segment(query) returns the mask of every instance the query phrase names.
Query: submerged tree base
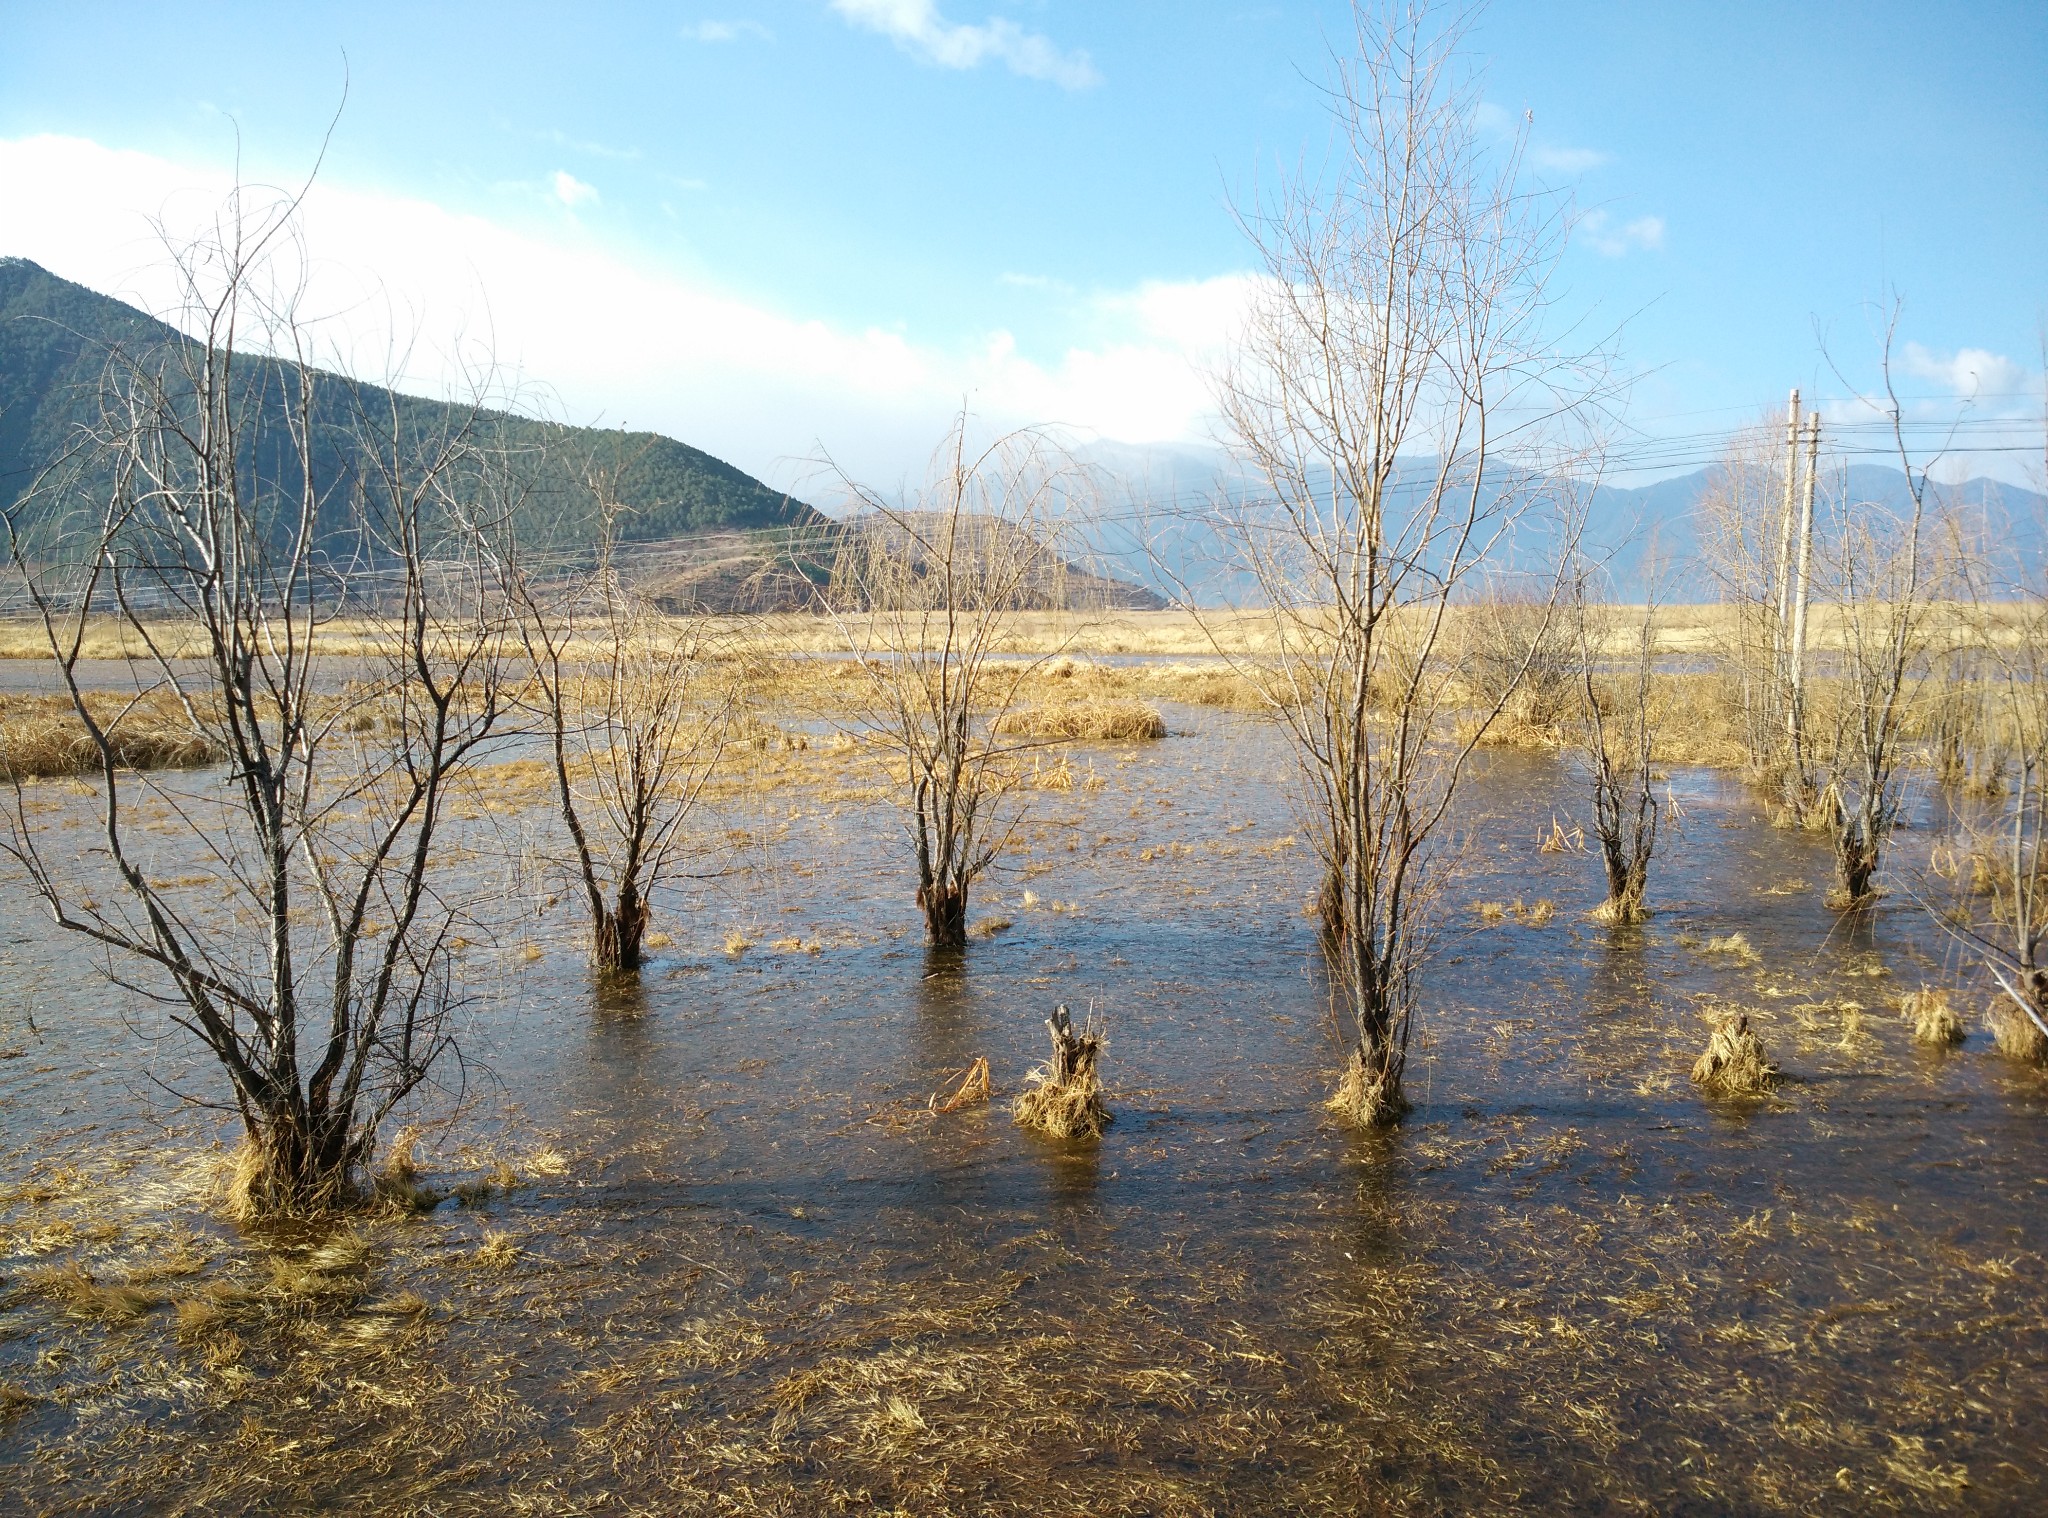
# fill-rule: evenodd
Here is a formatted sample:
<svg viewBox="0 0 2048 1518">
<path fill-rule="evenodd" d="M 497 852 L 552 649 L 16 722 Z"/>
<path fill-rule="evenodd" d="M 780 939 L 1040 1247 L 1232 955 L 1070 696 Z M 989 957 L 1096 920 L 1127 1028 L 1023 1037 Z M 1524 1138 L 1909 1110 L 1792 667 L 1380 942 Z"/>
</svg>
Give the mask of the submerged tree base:
<svg viewBox="0 0 2048 1518">
<path fill-rule="evenodd" d="M 2035 1064 L 2048 1063 L 2048 1034 L 2044 1034 L 2034 1020 L 2012 1002 L 2001 996 L 1986 1011 L 1985 1020 L 1991 1031 L 1998 1049 L 2009 1057 Z"/>
<path fill-rule="evenodd" d="M 348 1169 L 312 1178 L 283 1171 L 266 1145 L 246 1138 L 228 1158 L 220 1192 L 222 1213 L 238 1225 L 280 1219 L 316 1217 L 359 1205 L 365 1193 Z"/>
<path fill-rule="evenodd" d="M 1359 1129 L 1372 1129 L 1389 1127 L 1399 1122 L 1411 1108 L 1396 1079 L 1370 1067 L 1363 1050 L 1354 1048 L 1336 1089 L 1324 1104 L 1325 1110 L 1345 1125 Z"/>
<path fill-rule="evenodd" d="M 1771 1094 L 1782 1078 L 1782 1072 L 1768 1059 L 1760 1039 L 1750 1027 L 1746 1013 L 1736 1013 L 1720 1019 L 1713 1028 L 1708 1047 L 1692 1067 L 1691 1080 L 1705 1095 L 1719 1097 L 1756 1097 Z"/>
<path fill-rule="evenodd" d="M 1609 897 L 1588 914 L 1593 921 L 1607 925 L 1627 925 L 1643 923 L 1651 916 L 1651 912 L 1639 895 L 1631 897 Z"/>
<path fill-rule="evenodd" d="M 1104 1103 L 1097 1066 L 1104 1039 L 1092 1024 L 1075 1034 L 1066 1005 L 1060 1005 L 1046 1023 L 1052 1042 L 1052 1054 L 1047 1064 L 1030 1071 L 1025 1089 L 1017 1096 L 1012 1112 L 1019 1126 L 1059 1139 L 1099 1137 L 1114 1119 Z"/>
</svg>

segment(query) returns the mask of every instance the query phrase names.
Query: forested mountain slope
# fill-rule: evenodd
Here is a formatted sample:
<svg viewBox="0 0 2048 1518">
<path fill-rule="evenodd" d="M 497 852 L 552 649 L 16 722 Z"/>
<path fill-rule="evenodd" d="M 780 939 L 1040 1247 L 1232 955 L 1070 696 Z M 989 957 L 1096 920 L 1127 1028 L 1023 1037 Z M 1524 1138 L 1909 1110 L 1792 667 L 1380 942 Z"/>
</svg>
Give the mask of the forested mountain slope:
<svg viewBox="0 0 2048 1518">
<path fill-rule="evenodd" d="M 495 446 L 534 460 L 531 524 L 554 547 L 573 548 L 594 533 L 598 513 L 586 482 L 594 469 L 608 476 L 621 508 L 619 535 L 628 542 L 671 540 L 704 531 L 820 526 L 822 514 L 704 451 L 660 434 L 571 427 L 495 411 L 486 417 Z M 0 258 L 0 510 L 13 507 L 47 464 L 61 456 L 97 414 L 109 358 L 115 351 L 154 362 L 191 341 L 170 326 L 126 304 L 54 275 L 28 260 Z M 428 436 L 455 423 L 459 407 L 320 375 L 319 391 L 335 407 L 351 406 L 396 416 L 403 430 Z M 263 404 L 281 406 L 293 372 L 289 365 L 250 355 L 239 366 Z M 325 474 L 340 478 L 349 472 L 347 429 L 337 419 L 323 434 Z"/>
</svg>

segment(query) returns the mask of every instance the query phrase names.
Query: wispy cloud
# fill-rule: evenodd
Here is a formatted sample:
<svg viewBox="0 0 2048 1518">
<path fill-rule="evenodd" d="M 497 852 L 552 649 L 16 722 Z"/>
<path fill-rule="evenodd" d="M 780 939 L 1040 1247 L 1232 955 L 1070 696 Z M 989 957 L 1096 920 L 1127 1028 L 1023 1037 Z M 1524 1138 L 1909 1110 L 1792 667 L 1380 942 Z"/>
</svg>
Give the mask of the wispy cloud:
<svg viewBox="0 0 2048 1518">
<path fill-rule="evenodd" d="M 550 181 L 552 190 L 556 198 L 565 206 L 573 209 L 581 205 L 595 203 L 601 198 L 595 186 L 580 180 L 566 171 L 556 171 Z"/>
<path fill-rule="evenodd" d="M 980 25 L 950 23 L 939 14 L 935 0 L 832 0 L 833 8 L 853 24 L 889 37 L 908 51 L 937 66 L 960 70 L 971 69 L 990 59 L 1002 61 L 1015 75 L 1054 83 L 1071 90 L 1095 86 L 1103 81 L 1085 50 L 1063 50 L 1042 34 L 1027 31 L 1006 18 L 994 17 Z"/>
<path fill-rule="evenodd" d="M 746 39 L 768 42 L 774 42 L 774 33 L 760 22 L 749 19 L 734 20 L 704 20 L 684 25 L 680 34 L 687 40 L 708 44 L 726 43 Z"/>
<path fill-rule="evenodd" d="M 1474 108 L 1472 123 L 1482 135 L 1502 144 L 1525 140 L 1525 161 L 1532 167 L 1548 173 L 1576 177 L 1613 161 L 1613 155 L 1602 150 L 1564 145 L 1539 137 L 1534 130 L 1533 116 L 1528 111 L 1516 116 L 1494 102 L 1482 101 Z"/>
<path fill-rule="evenodd" d="M 1651 215 L 1636 218 L 1623 223 L 1615 221 L 1604 209 L 1585 212 L 1578 220 L 1573 230 L 1586 244 L 1603 257 L 1619 258 L 1636 251 L 1657 251 L 1664 246 L 1666 226 L 1662 217 Z"/>
<path fill-rule="evenodd" d="M 617 146 L 572 136 L 559 129 L 537 129 L 501 119 L 496 123 L 500 130 L 530 141 L 545 143 L 581 154 L 613 161 L 628 162 L 639 160 L 643 155 L 638 148 Z"/>
<path fill-rule="evenodd" d="M 1574 176 L 1582 174 L 1611 161 L 1611 154 L 1595 149 L 1561 147 L 1542 144 L 1532 144 L 1528 151 L 1528 161 L 1537 167 L 1555 173 Z"/>
</svg>

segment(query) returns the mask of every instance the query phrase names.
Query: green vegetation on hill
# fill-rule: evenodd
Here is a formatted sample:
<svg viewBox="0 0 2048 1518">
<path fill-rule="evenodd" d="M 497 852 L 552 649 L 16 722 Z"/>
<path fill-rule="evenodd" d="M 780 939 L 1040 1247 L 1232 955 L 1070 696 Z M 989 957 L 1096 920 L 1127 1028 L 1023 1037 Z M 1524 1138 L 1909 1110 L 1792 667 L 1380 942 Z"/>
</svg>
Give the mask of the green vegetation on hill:
<svg viewBox="0 0 2048 1518">
<path fill-rule="evenodd" d="M 627 541 L 654 542 L 706 531 L 812 526 L 825 521 L 819 513 L 713 456 L 660 434 L 572 427 L 496 412 L 486 420 L 496 445 L 532 457 L 536 467 L 525 515 L 534 536 L 556 548 L 580 547 L 595 534 L 596 504 L 585 482 L 593 468 L 610 477 L 624 514 L 619 533 Z M 55 276 L 26 259 L 0 259 L 0 509 L 12 508 L 48 464 L 62 456 L 96 415 L 109 352 L 172 357 L 176 346 L 190 342 L 173 328 L 119 301 Z M 460 407 L 333 378 L 319 386 L 328 424 L 322 430 L 318 469 L 323 481 L 343 482 L 354 473 L 347 412 L 359 406 L 395 419 L 402 434 L 425 437 L 454 424 Z M 282 398 L 290 391 L 291 366 L 269 359 L 247 358 L 240 365 L 247 382 L 260 395 L 277 398 L 279 426 L 267 430 L 282 437 Z M 277 459 L 263 473 L 276 479 Z"/>
</svg>

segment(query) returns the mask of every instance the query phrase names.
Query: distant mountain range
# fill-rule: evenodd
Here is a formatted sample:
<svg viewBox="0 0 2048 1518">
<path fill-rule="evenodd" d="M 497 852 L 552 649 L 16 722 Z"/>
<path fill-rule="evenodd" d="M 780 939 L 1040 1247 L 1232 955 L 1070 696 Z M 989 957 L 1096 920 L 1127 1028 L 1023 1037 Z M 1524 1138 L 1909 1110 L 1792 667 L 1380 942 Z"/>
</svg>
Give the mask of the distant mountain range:
<svg viewBox="0 0 2048 1518">
<path fill-rule="evenodd" d="M 1255 588 L 1238 569 L 1204 507 L 1221 500 L 1252 507 L 1267 492 L 1220 450 L 1186 445 L 1149 447 L 1099 442 L 1080 451 L 1099 479 L 1100 497 L 1077 512 L 1082 530 L 1105 571 L 1139 578 L 1171 599 L 1216 602 L 1253 598 Z M 1653 544 L 1663 599 L 1713 600 L 1718 590 L 1700 557 L 1699 508 L 1719 479 L 1718 465 L 1636 487 L 1599 486 L 1591 494 L 1582 541 L 1589 552 L 1608 561 L 1620 594 L 1640 594 L 1644 557 Z M 1992 544 L 2006 555 L 2038 556 L 2048 549 L 2048 496 L 1987 478 L 1942 485 L 1948 497 L 1982 514 Z M 1839 476 L 1848 500 L 1899 508 L 1910 504 L 1906 478 L 1898 468 L 1853 463 Z M 1548 543 L 1533 520 L 1531 530 L 1509 547 L 1508 562 L 1539 561 Z M 1430 471 L 1430 460 L 1403 468 L 1409 494 Z"/>
<path fill-rule="evenodd" d="M 626 513 L 619 533 L 628 543 L 671 540 L 702 532 L 817 527 L 827 520 L 814 509 L 700 449 L 658 434 L 566 426 L 495 412 L 489 418 L 495 440 L 545 461 L 529 511 L 532 529 L 552 546 L 572 548 L 592 536 L 596 506 L 583 480 L 592 463 L 617 474 L 615 490 Z M 101 380 L 111 351 L 144 357 L 192 340 L 136 308 L 54 275 L 26 259 L 0 257 L 0 509 L 13 508 L 44 466 L 62 454 L 80 427 L 96 418 Z M 373 407 L 396 406 L 401 426 L 429 435 L 456 410 L 448 404 L 359 385 L 355 394 Z M 289 366 L 264 358 L 248 358 L 252 395 L 281 396 Z M 347 471 L 345 428 L 328 431 L 335 454 L 323 460 L 330 471 Z"/>
<path fill-rule="evenodd" d="M 824 514 L 701 450 L 661 434 L 572 427 L 506 413 L 491 413 L 494 438 L 541 461 L 524 526 L 536 546 L 573 555 L 595 540 L 597 511 L 585 479 L 593 466 L 616 475 L 614 490 L 624 508 L 622 568 L 639 573 L 667 604 L 728 610 L 792 608 L 804 602 L 837 529 Z M 1098 443 L 1080 451 L 1101 488 L 1075 511 L 1079 539 L 1074 584 L 1102 575 L 1089 594 L 1098 603 L 1140 607 L 1157 598 L 1215 603 L 1251 599 L 1254 591 L 1204 507 L 1217 501 L 1256 502 L 1263 491 L 1216 448 Z M 107 357 L 116 350 L 138 357 L 192 342 L 165 322 L 18 258 L 0 258 L 0 511 L 14 507 L 37 476 L 96 417 Z M 1644 550 L 1654 543 L 1666 599 L 1711 600 L 1716 590 L 1699 559 L 1698 508 L 1717 478 L 1710 468 L 1643 486 L 1594 490 L 1584 541 L 1611 562 L 1620 593 L 1637 594 Z M 1945 488 L 1983 513 L 1997 543 L 2010 552 L 2038 554 L 2048 547 L 2048 497 L 1997 482 L 1975 479 Z M 356 385 L 359 399 L 396 409 L 401 426 L 429 434 L 456 413 L 450 404 Z M 1856 463 L 1845 472 L 1850 498 L 1899 506 L 1907 500 L 1905 477 L 1895 468 Z M 289 365 L 253 356 L 243 363 L 258 394 L 286 394 Z M 1508 549 L 1508 562 L 1541 559 L 1547 546 L 1535 525 Z M 349 470 L 345 427 L 335 426 L 322 465 L 337 476 Z M 1426 459 L 1405 471 L 1411 486 L 1428 472 Z"/>
</svg>

